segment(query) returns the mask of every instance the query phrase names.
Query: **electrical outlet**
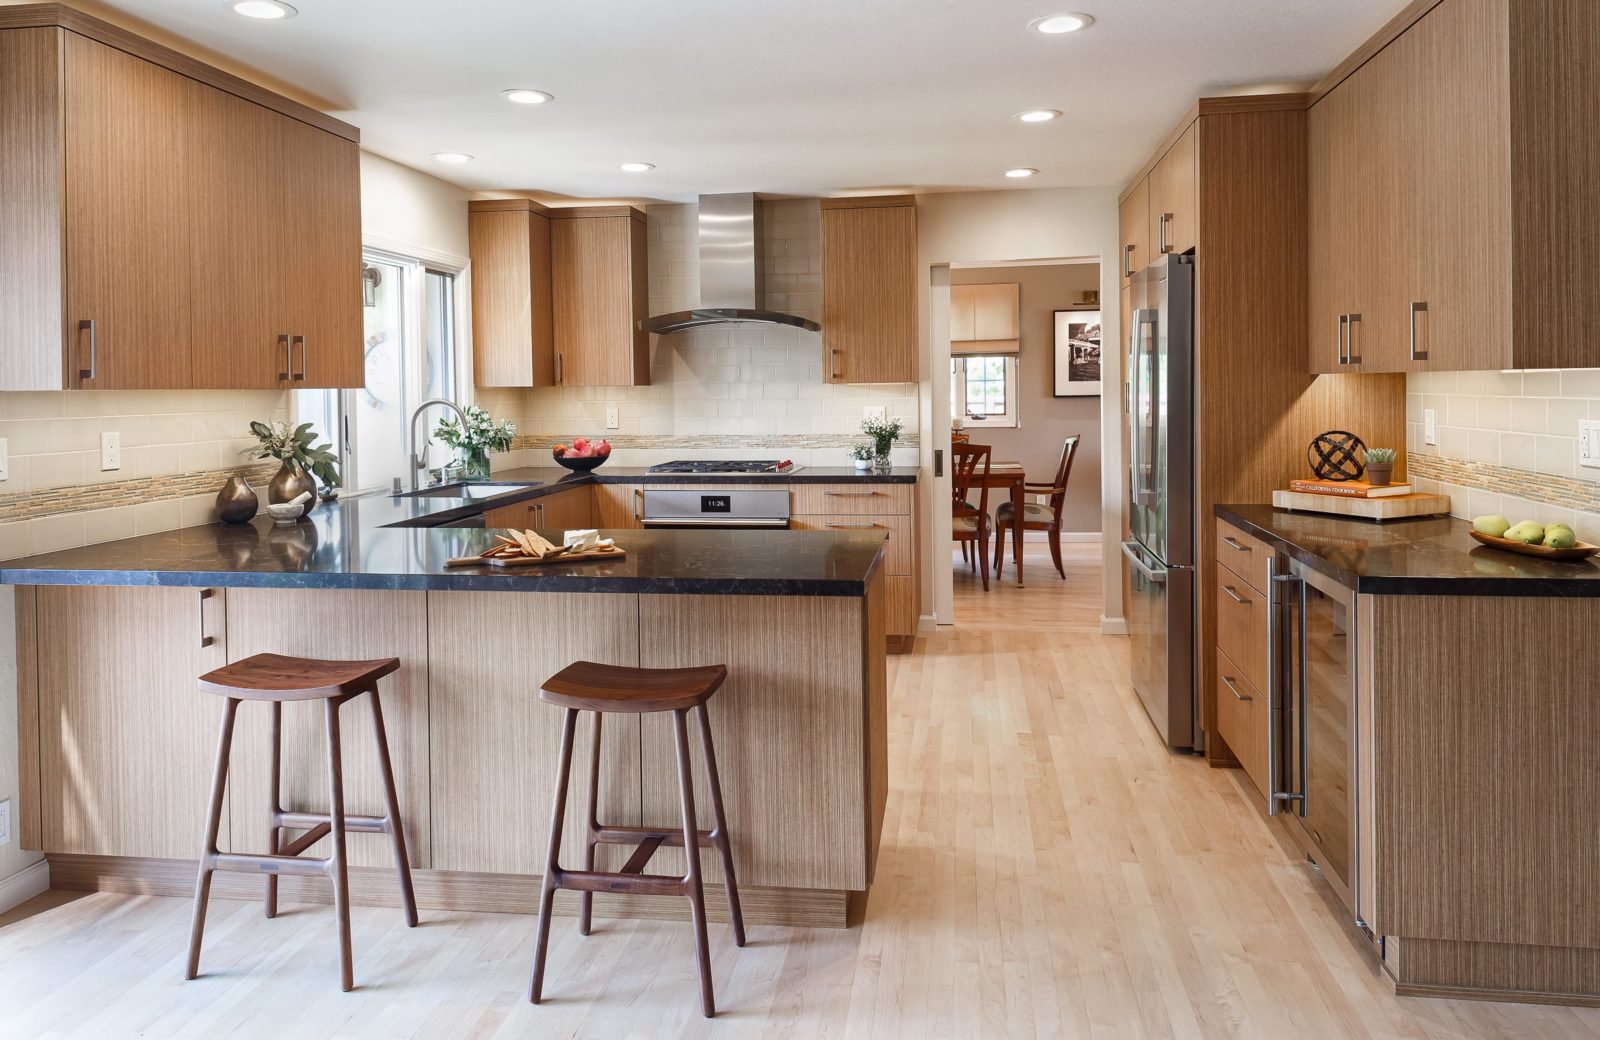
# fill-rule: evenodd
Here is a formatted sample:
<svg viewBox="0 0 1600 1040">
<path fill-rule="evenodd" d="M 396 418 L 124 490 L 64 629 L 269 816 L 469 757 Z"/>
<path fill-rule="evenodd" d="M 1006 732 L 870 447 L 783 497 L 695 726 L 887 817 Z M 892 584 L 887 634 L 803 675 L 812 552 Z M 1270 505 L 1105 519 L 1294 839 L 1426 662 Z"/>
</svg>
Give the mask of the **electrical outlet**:
<svg viewBox="0 0 1600 1040">
<path fill-rule="evenodd" d="M 121 456 L 120 433 L 113 431 L 101 432 L 100 442 L 101 454 L 100 467 L 102 471 L 112 471 L 121 469 Z"/>
<path fill-rule="evenodd" d="M 0 438 L 0 481 L 5 481 L 9 480 L 9 462 L 8 439 L 4 438 Z"/>
<path fill-rule="evenodd" d="M 1580 420 L 1578 436 L 1579 456 L 1580 466 L 1588 468 L 1600 468 L 1600 420 Z"/>
<path fill-rule="evenodd" d="M 614 406 L 610 406 L 606 409 L 605 420 L 605 428 L 609 430 L 614 430 L 619 428 L 619 409 Z"/>
<path fill-rule="evenodd" d="M 1435 409 L 1425 409 L 1424 414 L 1424 443 L 1430 445 L 1438 445 L 1438 439 L 1436 413 Z"/>
<path fill-rule="evenodd" d="M 8 844 L 10 840 L 11 801 L 7 799 L 0 802 L 0 846 Z"/>
<path fill-rule="evenodd" d="M 886 418 L 886 406 L 867 406 L 864 410 L 864 418 L 868 420 L 882 420 Z"/>
</svg>

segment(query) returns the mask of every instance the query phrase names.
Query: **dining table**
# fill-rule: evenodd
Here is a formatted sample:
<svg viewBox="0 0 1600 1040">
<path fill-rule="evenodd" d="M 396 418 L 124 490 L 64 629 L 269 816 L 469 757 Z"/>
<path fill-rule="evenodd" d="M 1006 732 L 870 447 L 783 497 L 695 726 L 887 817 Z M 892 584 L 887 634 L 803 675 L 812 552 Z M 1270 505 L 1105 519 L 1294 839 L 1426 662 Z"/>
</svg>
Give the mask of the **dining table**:
<svg viewBox="0 0 1600 1040">
<path fill-rule="evenodd" d="M 1025 475 L 1022 463 L 1009 461 L 991 462 L 987 474 L 974 473 L 972 482 L 975 487 L 981 486 L 996 489 L 1008 489 L 1014 518 L 1024 517 Z M 1024 525 L 1020 521 L 1012 523 L 1012 534 L 1017 587 L 1024 587 L 1023 552 Z"/>
</svg>

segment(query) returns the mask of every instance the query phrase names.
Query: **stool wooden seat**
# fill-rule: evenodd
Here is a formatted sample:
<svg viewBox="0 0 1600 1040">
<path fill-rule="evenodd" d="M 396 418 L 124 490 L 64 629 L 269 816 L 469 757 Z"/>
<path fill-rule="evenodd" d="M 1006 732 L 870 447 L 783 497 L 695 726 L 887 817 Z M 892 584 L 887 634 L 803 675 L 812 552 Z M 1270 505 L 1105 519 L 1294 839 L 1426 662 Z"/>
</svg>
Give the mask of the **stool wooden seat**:
<svg viewBox="0 0 1600 1040">
<path fill-rule="evenodd" d="M 278 875 L 304 876 L 323 875 L 331 878 L 339 937 L 343 991 L 353 990 L 346 835 L 350 831 L 388 834 L 392 845 L 407 925 L 415 927 L 418 919 L 396 789 L 376 682 L 400 668 L 398 658 L 369 661 L 329 661 L 260 654 L 206 673 L 197 682 L 202 691 L 226 697 L 195 895 L 186 979 L 196 979 L 212 876 L 216 869 L 266 875 L 265 915 L 270 918 L 277 916 Z M 263 701 L 271 704 L 271 757 L 268 854 L 221 853 L 217 847 L 235 718 L 241 701 Z M 282 709 L 284 701 L 324 702 L 329 782 L 329 813 L 285 812 L 281 805 Z M 358 816 L 345 814 L 339 708 L 360 694 L 370 694 L 374 736 L 385 796 L 385 816 Z M 305 859 L 300 855 L 323 838 L 332 836 L 332 853 L 327 859 Z M 282 830 L 305 831 L 297 838 L 282 844 Z"/>
<path fill-rule="evenodd" d="M 703 1014 L 709 1018 L 715 1013 L 699 849 L 709 847 L 718 850 L 724 873 L 726 894 L 736 945 L 744 947 L 746 940 L 730 841 L 706 704 L 728 676 L 724 665 L 695 668 L 651 669 L 576 662 L 545 681 L 539 698 L 565 710 L 547 854 L 538 912 L 536 944 L 529 1001 L 540 1004 L 555 890 L 580 891 L 579 934 L 591 933 L 593 892 L 683 896 L 688 899 L 695 936 Z M 673 712 L 682 822 L 680 829 L 602 825 L 597 816 L 602 719 L 605 712 L 636 713 Z M 578 712 L 589 711 L 593 716 L 584 869 L 568 871 L 558 863 Z M 714 826 L 709 832 L 697 828 L 686 719 L 692 709 L 697 717 L 712 802 Z M 683 876 L 645 874 L 643 869 L 661 846 L 685 848 L 687 868 Z M 595 847 L 600 844 L 636 845 L 634 852 L 618 872 L 594 870 Z"/>
</svg>

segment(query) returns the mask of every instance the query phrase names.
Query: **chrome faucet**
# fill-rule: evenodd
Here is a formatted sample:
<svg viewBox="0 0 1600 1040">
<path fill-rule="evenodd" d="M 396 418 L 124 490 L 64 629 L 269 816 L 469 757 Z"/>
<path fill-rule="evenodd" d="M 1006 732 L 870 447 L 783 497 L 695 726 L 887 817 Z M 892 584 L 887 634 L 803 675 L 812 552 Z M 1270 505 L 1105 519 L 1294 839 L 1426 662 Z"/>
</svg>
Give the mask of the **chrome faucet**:
<svg viewBox="0 0 1600 1040">
<path fill-rule="evenodd" d="M 430 439 L 423 439 L 419 455 L 417 436 L 417 419 L 431 406 L 442 406 L 454 412 L 463 430 L 467 427 L 467 420 L 461 408 L 449 399 L 431 399 L 423 402 L 416 408 L 410 419 L 409 430 L 410 490 L 414 491 L 419 490 L 418 481 L 418 473 L 426 469 L 428 451 Z"/>
</svg>

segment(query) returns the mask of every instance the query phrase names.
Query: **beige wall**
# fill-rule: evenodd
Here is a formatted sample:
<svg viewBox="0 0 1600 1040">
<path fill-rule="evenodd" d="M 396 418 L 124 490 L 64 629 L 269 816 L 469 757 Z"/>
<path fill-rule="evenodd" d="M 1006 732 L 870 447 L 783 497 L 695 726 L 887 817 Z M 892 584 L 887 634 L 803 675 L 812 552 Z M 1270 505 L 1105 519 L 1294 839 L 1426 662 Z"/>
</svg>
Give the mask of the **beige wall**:
<svg viewBox="0 0 1600 1040">
<path fill-rule="evenodd" d="M 367 243 L 410 253 L 420 250 L 464 259 L 468 257 L 468 191 L 457 186 L 363 150 L 360 157 L 362 232 Z"/>
<path fill-rule="evenodd" d="M 1068 264 L 952 269 L 951 284 L 1018 283 L 1021 339 L 1018 369 L 1018 428 L 993 428 L 970 422 L 966 431 L 975 442 L 993 445 L 993 459 L 1022 461 L 1030 481 L 1043 482 L 1053 479 L 1064 438 L 1074 433 L 1082 436 L 1070 478 L 1064 530 L 1097 533 L 1101 530 L 1100 501 L 1101 442 L 1099 397 L 1055 397 L 1053 390 L 1054 310 L 1073 308 L 1073 300 L 1082 292 L 1099 290 L 1099 264 Z"/>
</svg>

